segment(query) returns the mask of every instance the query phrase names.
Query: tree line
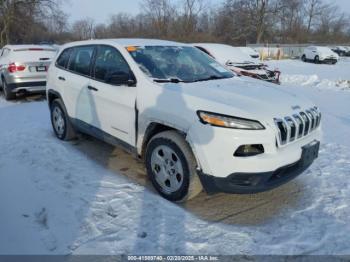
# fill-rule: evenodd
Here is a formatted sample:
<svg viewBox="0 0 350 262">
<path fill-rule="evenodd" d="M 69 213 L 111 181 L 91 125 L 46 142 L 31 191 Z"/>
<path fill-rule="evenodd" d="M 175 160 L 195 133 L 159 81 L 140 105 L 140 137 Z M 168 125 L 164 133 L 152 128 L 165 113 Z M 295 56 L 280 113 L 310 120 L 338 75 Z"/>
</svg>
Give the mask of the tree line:
<svg viewBox="0 0 350 262">
<path fill-rule="evenodd" d="M 70 24 L 66 14 L 62 10 L 63 0 L 0 0 L 0 46 L 10 43 L 14 44 L 47 42 L 58 43 L 96 38 L 110 38 L 133 37 L 168 39 L 185 42 L 216 42 L 240 45 L 244 45 L 248 43 L 346 43 L 350 42 L 350 16 L 335 4 L 320 0 L 225 0 L 219 3 L 208 0 L 142 0 L 139 13 L 133 15 L 121 12 L 116 14 L 111 14 L 105 23 L 97 23 L 91 18 L 86 18 Z"/>
</svg>

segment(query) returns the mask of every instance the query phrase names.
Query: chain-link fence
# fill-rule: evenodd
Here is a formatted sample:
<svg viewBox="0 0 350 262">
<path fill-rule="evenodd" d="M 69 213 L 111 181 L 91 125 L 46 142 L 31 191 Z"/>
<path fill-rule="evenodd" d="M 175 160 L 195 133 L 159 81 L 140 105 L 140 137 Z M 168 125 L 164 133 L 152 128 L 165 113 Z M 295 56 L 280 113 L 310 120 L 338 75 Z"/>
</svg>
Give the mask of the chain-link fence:
<svg viewBox="0 0 350 262">
<path fill-rule="evenodd" d="M 305 48 L 312 45 L 321 46 L 326 46 L 333 47 L 333 45 L 319 44 L 248 44 L 249 47 L 253 48 L 259 52 L 262 57 L 269 58 L 277 59 L 286 58 L 299 58 L 301 57 L 303 53 Z M 349 42 L 348 44 L 340 45 L 336 45 L 339 46 L 350 46 Z"/>
</svg>

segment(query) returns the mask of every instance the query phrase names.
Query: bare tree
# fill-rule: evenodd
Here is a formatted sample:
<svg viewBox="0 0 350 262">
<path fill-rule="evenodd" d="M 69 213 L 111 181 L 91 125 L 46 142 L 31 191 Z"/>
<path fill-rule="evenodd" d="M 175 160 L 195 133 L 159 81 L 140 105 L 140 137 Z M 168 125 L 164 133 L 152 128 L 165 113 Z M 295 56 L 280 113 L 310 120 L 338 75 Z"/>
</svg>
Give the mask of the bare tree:
<svg viewBox="0 0 350 262">
<path fill-rule="evenodd" d="M 169 35 L 169 31 L 171 24 L 172 18 L 176 15 L 176 11 L 170 0 L 144 0 L 141 6 L 145 13 L 147 18 L 151 20 L 152 26 L 154 29 L 154 36 L 164 37 Z"/>
<path fill-rule="evenodd" d="M 1 45 L 9 43 L 13 41 L 15 42 L 19 40 L 17 39 L 12 39 L 13 35 L 16 38 L 16 33 L 25 33 L 24 31 L 34 23 L 34 21 L 37 21 L 45 16 L 50 15 L 57 11 L 60 1 L 48 0 L 0 0 L 0 24 L 1 22 L 0 41 Z"/>
<path fill-rule="evenodd" d="M 60 0 L 0 0 L 0 44 L 13 43 L 34 43 L 44 41 L 51 41 L 62 43 L 69 41 L 97 38 L 138 37 L 151 37 L 188 42 L 216 42 L 243 45 L 247 43 L 275 42 L 296 43 L 309 41 L 322 42 L 350 42 L 350 18 L 339 7 L 324 0 L 226 0 L 215 5 L 209 4 L 209 0 L 143 0 L 140 13 L 134 15 L 119 13 L 112 15 L 107 22 L 96 25 L 90 17 L 75 22 L 69 27 L 67 23 L 67 15 L 62 12 Z"/>
<path fill-rule="evenodd" d="M 182 29 L 184 36 L 188 36 L 196 31 L 197 24 L 199 20 L 199 17 L 205 10 L 208 6 L 208 2 L 205 0 L 182 0 L 181 20 L 183 31 Z"/>
<path fill-rule="evenodd" d="M 306 16 L 307 22 L 307 33 L 310 33 L 310 31 L 317 17 L 318 19 L 322 14 L 325 7 L 324 2 L 321 0 L 304 0 L 305 18 Z"/>
<path fill-rule="evenodd" d="M 94 36 L 95 26 L 94 28 L 95 23 L 93 19 L 91 18 L 85 18 L 87 19 L 82 19 L 75 22 L 72 27 L 72 32 L 74 39 L 79 40 L 83 40 L 92 39 L 96 36 Z"/>
</svg>

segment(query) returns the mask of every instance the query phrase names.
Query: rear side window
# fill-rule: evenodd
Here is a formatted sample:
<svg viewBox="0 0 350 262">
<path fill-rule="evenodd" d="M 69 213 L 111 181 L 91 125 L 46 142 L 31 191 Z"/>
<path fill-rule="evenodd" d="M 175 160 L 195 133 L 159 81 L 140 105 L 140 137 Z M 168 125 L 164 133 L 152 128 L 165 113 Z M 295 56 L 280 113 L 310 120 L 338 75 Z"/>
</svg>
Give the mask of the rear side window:
<svg viewBox="0 0 350 262">
<path fill-rule="evenodd" d="M 61 54 L 59 58 L 57 60 L 57 66 L 64 68 L 66 68 L 68 64 L 70 56 L 71 56 L 72 50 L 71 48 L 64 50 Z"/>
<path fill-rule="evenodd" d="M 69 70 L 77 73 L 80 74 L 89 76 L 90 75 L 90 71 L 93 53 L 94 51 L 94 46 L 84 46 L 82 47 L 77 47 L 73 49 L 73 53 L 71 56 L 68 68 Z"/>
<path fill-rule="evenodd" d="M 122 56 L 119 51 L 112 47 L 108 46 L 99 46 L 96 57 L 93 73 L 94 78 L 103 82 L 107 82 L 112 75 L 116 73 L 123 73 L 130 74 L 130 69 L 127 63 Z"/>
</svg>

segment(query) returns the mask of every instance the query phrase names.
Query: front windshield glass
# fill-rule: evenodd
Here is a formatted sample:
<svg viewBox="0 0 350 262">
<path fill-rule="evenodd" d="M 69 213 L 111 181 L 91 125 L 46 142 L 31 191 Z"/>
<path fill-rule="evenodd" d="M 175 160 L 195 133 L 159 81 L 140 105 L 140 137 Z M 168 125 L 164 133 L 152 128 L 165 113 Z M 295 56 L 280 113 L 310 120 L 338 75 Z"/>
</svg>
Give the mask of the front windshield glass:
<svg viewBox="0 0 350 262">
<path fill-rule="evenodd" d="M 235 75 L 230 71 L 201 51 L 193 47 L 171 46 L 143 46 L 145 47 L 128 48 L 129 53 L 137 63 L 143 72 L 156 81 L 167 81 L 188 82 L 205 81 L 217 79 L 231 78 Z"/>
<path fill-rule="evenodd" d="M 330 48 L 326 47 L 318 47 L 318 49 L 317 47 L 318 51 L 323 52 L 328 52 L 328 53 L 332 51 Z"/>
</svg>

